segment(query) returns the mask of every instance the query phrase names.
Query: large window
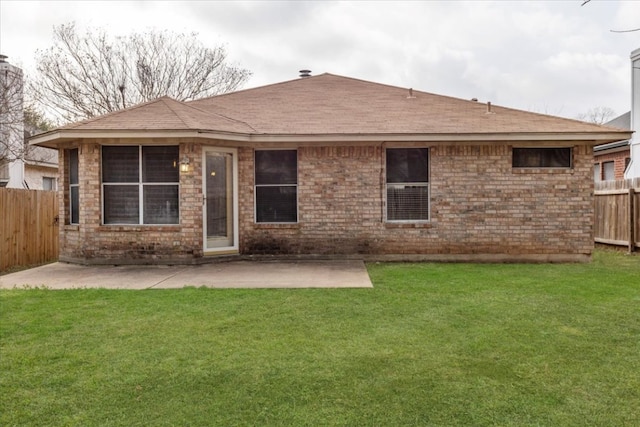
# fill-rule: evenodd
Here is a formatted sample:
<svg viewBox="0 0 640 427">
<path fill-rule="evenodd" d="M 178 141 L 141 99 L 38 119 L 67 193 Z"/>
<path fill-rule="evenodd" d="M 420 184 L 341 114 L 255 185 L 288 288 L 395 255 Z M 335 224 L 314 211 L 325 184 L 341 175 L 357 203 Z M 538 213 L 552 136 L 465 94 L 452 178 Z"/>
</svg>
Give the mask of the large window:
<svg viewBox="0 0 640 427">
<path fill-rule="evenodd" d="M 257 150 L 255 154 L 255 217 L 257 223 L 297 223 L 297 150 Z"/>
<path fill-rule="evenodd" d="M 78 149 L 70 149 L 67 156 L 68 164 L 70 205 L 69 218 L 69 224 L 79 224 L 79 168 Z"/>
<path fill-rule="evenodd" d="M 429 150 L 425 148 L 404 148 L 402 149 L 386 149 L 386 167 L 387 221 L 429 221 Z"/>
<path fill-rule="evenodd" d="M 513 148 L 512 166 L 515 168 L 571 168 L 572 164 L 572 150 L 569 146 L 562 148 Z"/>
<path fill-rule="evenodd" d="M 103 146 L 102 151 L 103 220 L 104 224 L 177 224 L 179 220 L 179 148 L 175 146 Z"/>
</svg>

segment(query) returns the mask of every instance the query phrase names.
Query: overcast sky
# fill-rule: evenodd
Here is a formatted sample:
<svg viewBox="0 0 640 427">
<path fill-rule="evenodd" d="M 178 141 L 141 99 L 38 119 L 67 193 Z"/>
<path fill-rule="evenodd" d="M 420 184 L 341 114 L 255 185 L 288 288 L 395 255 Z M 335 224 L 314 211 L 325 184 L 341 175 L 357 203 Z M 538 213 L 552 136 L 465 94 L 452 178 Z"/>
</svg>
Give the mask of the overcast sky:
<svg viewBox="0 0 640 427">
<path fill-rule="evenodd" d="M 102 27 L 115 36 L 152 28 L 198 33 L 204 44 L 212 46 L 225 45 L 231 62 L 254 72 L 245 88 L 296 79 L 300 69 L 310 69 L 314 75 L 326 72 L 466 99 L 475 98 L 508 107 L 574 118 L 594 107 L 610 107 L 619 115 L 630 109 L 630 52 L 640 47 L 640 32 L 611 32 L 640 28 L 640 1 L 593 0 L 581 7 L 584 0 L 552 1 L 483 1 L 341 2 L 317 1 L 313 2 L 149 1 L 26 1 L 0 0 L 0 53 L 9 56 L 9 61 L 24 68 L 28 75 L 33 70 L 35 51 L 52 45 L 52 26 L 75 21 L 79 27 Z"/>
</svg>

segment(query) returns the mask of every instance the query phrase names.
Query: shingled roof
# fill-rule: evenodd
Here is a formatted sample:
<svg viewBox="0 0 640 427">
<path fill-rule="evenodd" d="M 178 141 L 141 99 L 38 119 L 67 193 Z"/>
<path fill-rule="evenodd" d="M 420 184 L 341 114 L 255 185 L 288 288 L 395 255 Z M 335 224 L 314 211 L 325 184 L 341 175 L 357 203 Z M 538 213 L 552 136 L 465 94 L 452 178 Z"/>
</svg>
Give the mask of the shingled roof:
<svg viewBox="0 0 640 427">
<path fill-rule="evenodd" d="M 245 123 L 211 112 L 207 112 L 165 96 L 151 101 L 105 115 L 70 124 L 60 129 L 67 130 L 181 130 L 201 130 L 205 129 L 244 133 L 250 133 L 254 130 Z"/>
<path fill-rule="evenodd" d="M 161 132 L 191 132 L 200 136 L 220 134 L 250 141 L 266 137 L 271 141 L 281 138 L 322 137 L 338 136 L 345 139 L 368 136 L 364 139 L 385 139 L 391 137 L 398 139 L 430 139 L 447 138 L 470 139 L 463 136 L 474 135 L 476 139 L 486 139 L 501 135 L 558 139 L 596 140 L 601 143 L 630 138 L 629 130 L 611 128 L 579 121 L 523 111 L 404 88 L 380 84 L 326 73 L 318 75 L 240 91 L 189 102 L 181 102 L 165 97 L 103 116 L 68 125 L 38 138 L 33 142 L 51 146 L 55 140 L 94 134 L 117 136 L 122 133 L 146 135 Z"/>
</svg>

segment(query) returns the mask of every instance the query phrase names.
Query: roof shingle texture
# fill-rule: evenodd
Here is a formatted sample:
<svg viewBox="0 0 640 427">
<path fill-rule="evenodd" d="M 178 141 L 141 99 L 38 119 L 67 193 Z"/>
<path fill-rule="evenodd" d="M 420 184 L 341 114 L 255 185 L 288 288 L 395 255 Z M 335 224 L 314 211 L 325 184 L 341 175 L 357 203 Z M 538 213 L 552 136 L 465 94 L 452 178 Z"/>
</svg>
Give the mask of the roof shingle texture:
<svg viewBox="0 0 640 427">
<path fill-rule="evenodd" d="M 104 116 L 69 125 L 62 129 L 87 130 L 196 130 L 251 134 L 293 135 L 424 134 L 563 133 L 584 133 L 613 131 L 613 129 L 573 120 L 506 108 L 493 105 L 489 113 L 487 104 L 428 93 L 354 79 L 325 73 L 320 75 L 240 91 L 189 102 L 181 102 L 165 97 Z"/>
</svg>

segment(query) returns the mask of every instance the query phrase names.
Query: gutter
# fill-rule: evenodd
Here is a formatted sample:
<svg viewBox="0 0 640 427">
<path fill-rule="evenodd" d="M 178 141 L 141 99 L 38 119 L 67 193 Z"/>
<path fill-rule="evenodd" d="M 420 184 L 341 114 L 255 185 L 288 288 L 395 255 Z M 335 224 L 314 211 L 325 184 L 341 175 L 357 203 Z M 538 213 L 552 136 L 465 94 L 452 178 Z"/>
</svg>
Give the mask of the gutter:
<svg viewBox="0 0 640 427">
<path fill-rule="evenodd" d="M 595 146 L 630 139 L 632 131 L 615 131 L 572 133 L 558 133 L 554 132 L 536 133 L 487 133 L 413 134 L 409 133 L 405 134 L 394 133 L 382 134 L 251 134 L 202 130 L 155 130 L 117 131 L 109 130 L 87 131 L 57 130 L 31 137 L 29 144 L 52 148 L 56 148 L 61 143 L 82 139 L 153 139 L 181 139 L 185 138 L 217 140 L 243 143 L 368 143 L 391 142 L 419 142 L 464 143 L 527 142 L 562 143 L 575 142 L 579 141 L 591 146 Z"/>
</svg>

